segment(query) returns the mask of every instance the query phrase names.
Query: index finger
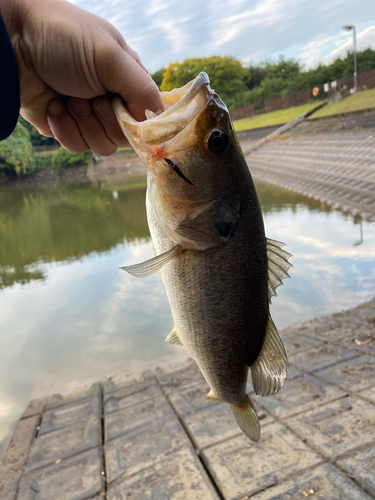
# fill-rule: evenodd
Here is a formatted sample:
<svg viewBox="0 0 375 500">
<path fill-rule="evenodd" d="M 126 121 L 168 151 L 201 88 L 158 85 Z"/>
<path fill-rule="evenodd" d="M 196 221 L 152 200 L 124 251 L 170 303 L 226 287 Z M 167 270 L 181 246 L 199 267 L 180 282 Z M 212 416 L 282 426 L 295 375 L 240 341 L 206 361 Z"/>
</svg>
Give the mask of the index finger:
<svg viewBox="0 0 375 500">
<path fill-rule="evenodd" d="M 163 110 L 163 107 L 158 87 L 149 75 L 128 52 L 124 51 L 118 44 L 116 48 L 107 59 L 107 63 L 101 76 L 102 85 L 111 92 L 120 94 L 125 101 L 129 111 L 137 121 L 142 121 L 145 119 L 145 110 L 148 109 L 159 115 Z"/>
</svg>

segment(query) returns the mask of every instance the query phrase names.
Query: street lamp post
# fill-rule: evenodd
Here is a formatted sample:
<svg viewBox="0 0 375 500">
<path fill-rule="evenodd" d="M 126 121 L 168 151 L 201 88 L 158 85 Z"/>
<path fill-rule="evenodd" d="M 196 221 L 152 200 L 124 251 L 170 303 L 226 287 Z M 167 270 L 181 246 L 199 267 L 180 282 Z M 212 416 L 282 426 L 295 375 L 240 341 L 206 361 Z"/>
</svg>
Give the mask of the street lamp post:
<svg viewBox="0 0 375 500">
<path fill-rule="evenodd" d="M 346 25 L 342 27 L 347 31 L 349 31 L 353 30 L 353 39 L 354 49 L 353 53 L 354 59 L 354 93 L 357 92 L 358 87 L 357 66 L 357 61 L 356 40 L 356 29 L 355 25 Z"/>
</svg>

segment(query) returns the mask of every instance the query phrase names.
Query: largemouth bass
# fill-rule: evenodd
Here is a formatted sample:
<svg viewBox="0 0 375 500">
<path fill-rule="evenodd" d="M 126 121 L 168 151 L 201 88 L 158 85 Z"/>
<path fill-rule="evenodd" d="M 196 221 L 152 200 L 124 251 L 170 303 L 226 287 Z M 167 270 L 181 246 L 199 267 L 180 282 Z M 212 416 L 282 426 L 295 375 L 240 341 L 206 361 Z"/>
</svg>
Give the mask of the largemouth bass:
<svg viewBox="0 0 375 500">
<path fill-rule="evenodd" d="M 259 441 L 260 428 L 256 410 L 246 391 L 249 369 L 256 394 L 266 396 L 276 393 L 283 385 L 289 368 L 285 350 L 269 312 L 269 303 L 277 288 L 288 275 L 290 254 L 281 248 L 285 244 L 265 238 L 262 214 L 255 187 L 238 141 L 226 106 L 217 94 L 211 89 L 208 77 L 203 71 L 191 82 L 179 89 L 160 93 L 166 110 L 158 116 L 146 110 L 146 121 L 138 122 L 130 115 L 120 98 L 115 98 L 113 104 L 118 120 L 127 139 L 148 169 L 148 186 L 146 198 L 147 216 L 156 256 L 143 263 L 123 268 L 134 276 L 145 277 L 161 269 L 175 324 L 166 341 L 184 346 L 187 352 L 196 362 L 210 387 L 207 400 L 226 402 L 230 404 L 239 427 L 253 441 Z"/>
</svg>

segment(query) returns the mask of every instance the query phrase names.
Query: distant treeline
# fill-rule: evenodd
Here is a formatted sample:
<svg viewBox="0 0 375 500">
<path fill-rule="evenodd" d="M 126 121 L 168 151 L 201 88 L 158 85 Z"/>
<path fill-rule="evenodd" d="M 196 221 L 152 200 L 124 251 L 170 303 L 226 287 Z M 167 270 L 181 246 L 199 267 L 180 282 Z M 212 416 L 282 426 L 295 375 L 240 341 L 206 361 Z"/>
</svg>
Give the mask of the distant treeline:
<svg viewBox="0 0 375 500">
<path fill-rule="evenodd" d="M 206 58 L 186 58 L 182 63 L 178 62 L 170 63 L 167 68 L 162 68 L 151 75 L 156 83 L 163 92 L 184 85 L 194 78 L 201 71 L 206 71 L 210 78 L 212 87 L 218 92 L 229 108 L 233 109 L 269 99 L 343 78 L 353 75 L 353 53 L 348 51 L 346 56 L 337 58 L 330 64 L 326 65 L 320 64 L 314 69 L 304 70 L 302 65 L 294 59 L 285 59 L 282 55 L 277 61 L 266 61 L 256 65 L 244 66 L 236 58 L 215 56 Z M 375 50 L 368 48 L 357 53 L 358 73 L 364 72 L 375 68 Z"/>
<path fill-rule="evenodd" d="M 305 70 L 300 63 L 292 59 L 286 59 L 281 56 L 277 61 L 266 61 L 257 65 L 243 66 L 241 62 L 233 57 L 224 57 L 216 56 L 204 58 L 186 58 L 182 63 L 178 62 L 170 63 L 167 68 L 162 68 L 151 75 L 161 91 L 167 91 L 184 85 L 197 76 L 200 71 L 205 71 L 209 75 L 212 87 L 218 92 L 229 108 L 233 109 L 287 94 L 293 92 L 347 77 L 353 75 L 353 52 L 348 52 L 345 57 L 338 57 L 329 65 L 319 64 L 315 69 Z M 52 167 L 69 166 L 90 162 L 92 153 L 76 154 L 69 153 L 62 148 L 48 154 L 35 154 L 34 150 L 36 146 L 54 145 L 54 140 L 40 135 L 38 131 L 21 117 L 15 131 L 10 138 L 0 143 L 0 173 L 15 173 L 20 174 Z M 357 53 L 358 67 L 359 73 L 375 68 L 375 50 L 368 48 Z"/>
</svg>

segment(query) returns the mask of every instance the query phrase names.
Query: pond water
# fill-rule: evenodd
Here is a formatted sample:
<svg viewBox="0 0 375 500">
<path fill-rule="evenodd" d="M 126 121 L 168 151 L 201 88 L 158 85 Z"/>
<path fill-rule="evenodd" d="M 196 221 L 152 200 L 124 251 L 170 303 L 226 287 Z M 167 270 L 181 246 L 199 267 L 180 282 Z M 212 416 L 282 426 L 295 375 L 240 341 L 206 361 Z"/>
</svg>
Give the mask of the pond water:
<svg viewBox="0 0 375 500">
<path fill-rule="evenodd" d="M 172 319 L 163 286 L 158 273 L 143 280 L 136 279 L 119 270 L 119 266 L 142 261 L 152 256 L 152 246 L 147 225 L 144 203 L 146 183 L 144 178 L 136 178 L 122 184 L 100 186 L 92 184 L 46 189 L 0 190 L 0 457 L 7 444 L 16 423 L 30 399 L 61 390 L 74 381 L 103 378 L 109 374 L 131 371 L 164 357 L 181 353 L 181 347 L 168 345 L 164 341 L 172 326 Z M 273 299 L 272 314 L 279 328 L 315 317 L 352 307 L 372 297 L 375 293 L 375 225 L 331 209 L 315 201 L 291 192 L 267 185 L 257 185 L 263 210 L 267 236 L 288 243 L 286 249 L 293 253 L 291 279 L 278 289 L 278 297 Z"/>
</svg>

